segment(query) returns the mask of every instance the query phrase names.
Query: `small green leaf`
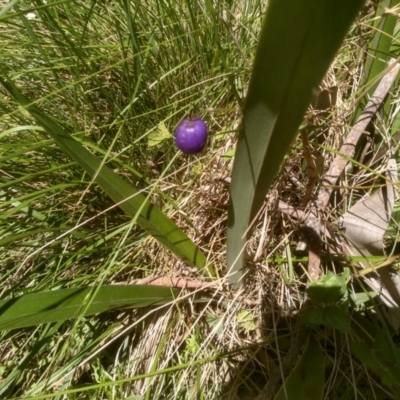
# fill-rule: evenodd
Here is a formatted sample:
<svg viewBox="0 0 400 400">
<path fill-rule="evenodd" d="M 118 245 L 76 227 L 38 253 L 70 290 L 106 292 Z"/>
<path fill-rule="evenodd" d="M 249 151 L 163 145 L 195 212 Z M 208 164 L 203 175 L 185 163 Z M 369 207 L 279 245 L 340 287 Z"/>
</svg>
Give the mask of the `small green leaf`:
<svg viewBox="0 0 400 400">
<path fill-rule="evenodd" d="M 310 286 L 307 289 L 307 293 L 309 297 L 313 302 L 318 303 L 332 303 L 337 302 L 344 299 L 347 293 L 347 280 L 350 273 L 349 269 L 346 268 L 342 274 L 337 275 L 330 271 L 325 275 L 321 277 L 319 281 L 311 282 Z"/>
<path fill-rule="evenodd" d="M 309 307 L 303 310 L 301 314 L 302 320 L 303 323 L 308 327 L 313 329 L 318 327 L 323 324 L 324 318 L 323 311 L 323 307 L 319 306 L 315 307 Z"/>
<path fill-rule="evenodd" d="M 186 339 L 185 343 L 186 345 L 186 349 L 185 349 L 188 354 L 193 355 L 197 353 L 200 347 L 200 346 L 196 337 L 194 334 L 192 335 Z"/>
<path fill-rule="evenodd" d="M 237 321 L 239 326 L 244 329 L 248 331 L 252 331 L 256 329 L 256 327 L 253 314 L 250 312 L 246 310 L 240 310 L 237 315 Z"/>
<path fill-rule="evenodd" d="M 350 320 L 348 315 L 345 310 L 340 307 L 335 306 L 320 306 L 310 307 L 306 309 L 302 312 L 302 320 L 305 325 L 310 328 L 316 328 L 322 325 L 326 327 L 337 329 L 343 332 L 349 328 L 350 324 Z"/>
<path fill-rule="evenodd" d="M 208 326 L 212 329 L 213 333 L 215 333 L 219 335 L 223 333 L 224 324 L 224 320 L 219 316 L 215 314 L 210 314 L 206 316 L 206 322 Z"/>
<path fill-rule="evenodd" d="M 327 327 L 337 329 L 343 332 L 349 328 L 350 324 L 350 320 L 348 315 L 346 311 L 339 307 L 335 306 L 327 306 L 323 308 L 324 310 L 324 320 L 323 324 Z"/>
<path fill-rule="evenodd" d="M 319 344 L 312 335 L 310 335 L 307 347 L 300 360 L 276 395 L 275 400 L 318 400 L 323 398 L 325 379 L 325 373 L 324 360 L 321 348 Z"/>
<path fill-rule="evenodd" d="M 222 160 L 225 161 L 230 161 L 234 156 L 236 151 L 236 147 L 233 148 L 229 150 L 221 156 Z"/>
<path fill-rule="evenodd" d="M 192 168 L 192 172 L 196 174 L 197 175 L 199 175 L 203 172 L 204 168 L 204 167 L 202 163 L 197 163 L 195 164 L 194 164 Z"/>
<path fill-rule="evenodd" d="M 174 300 L 178 294 L 178 290 L 165 287 L 142 285 L 106 285 L 99 288 L 90 287 L 59 290 L 30 294 L 7 300 L 0 301 L 0 330 L 8 330 L 37 325 L 91 315 L 118 308 L 124 308 L 129 307 L 136 308 L 154 305 L 160 305 Z"/>
<path fill-rule="evenodd" d="M 172 136 L 166 127 L 164 123 L 165 122 L 161 122 L 155 130 L 149 133 L 148 138 L 148 147 L 153 147 L 158 145 L 165 140 L 171 138 Z"/>
<path fill-rule="evenodd" d="M 350 297 L 356 306 L 362 305 L 367 302 L 374 298 L 378 294 L 375 292 L 360 292 L 358 293 L 351 293 Z"/>
</svg>

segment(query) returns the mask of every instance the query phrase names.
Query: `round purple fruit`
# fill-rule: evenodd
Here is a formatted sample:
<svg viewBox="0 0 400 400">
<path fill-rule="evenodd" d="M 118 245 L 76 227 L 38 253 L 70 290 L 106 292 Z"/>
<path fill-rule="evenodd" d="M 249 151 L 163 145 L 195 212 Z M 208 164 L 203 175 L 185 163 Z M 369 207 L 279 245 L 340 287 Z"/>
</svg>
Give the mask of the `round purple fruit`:
<svg viewBox="0 0 400 400">
<path fill-rule="evenodd" d="M 191 118 L 184 119 L 180 122 L 176 130 L 175 139 L 177 147 L 185 153 L 189 154 L 193 154 L 202 151 L 205 146 L 207 140 L 208 132 L 207 127 L 204 121 L 197 117 L 189 117 Z"/>
</svg>

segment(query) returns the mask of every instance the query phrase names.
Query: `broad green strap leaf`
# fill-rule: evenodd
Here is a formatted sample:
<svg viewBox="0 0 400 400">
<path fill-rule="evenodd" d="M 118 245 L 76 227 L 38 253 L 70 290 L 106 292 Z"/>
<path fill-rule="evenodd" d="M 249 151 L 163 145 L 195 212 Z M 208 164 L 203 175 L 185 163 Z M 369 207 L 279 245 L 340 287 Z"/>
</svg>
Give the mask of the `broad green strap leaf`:
<svg viewBox="0 0 400 400">
<path fill-rule="evenodd" d="M 58 290 L 25 295 L 13 299 L 0 301 L 0 330 L 9 330 L 64 320 L 96 314 L 113 309 L 131 307 L 136 308 L 154 305 L 162 305 L 177 298 L 178 290 L 165 287 L 141 285 L 105 285 L 98 289 L 93 287 Z"/>
<path fill-rule="evenodd" d="M 295 368 L 286 380 L 284 385 L 286 389 L 282 386 L 275 398 L 275 400 L 314 400 L 323 399 L 325 379 L 325 375 L 324 360 L 321 348 L 318 342 L 314 339 L 313 335 L 310 334 L 309 342 L 305 351 Z"/>
<path fill-rule="evenodd" d="M 98 183 L 114 202 L 132 218 L 137 218 L 137 223 L 156 239 L 184 261 L 204 271 L 207 261 L 205 256 L 201 251 L 176 224 L 165 215 L 161 210 L 151 203 L 133 187 L 121 178 L 86 149 L 68 133 L 64 130 L 40 109 L 21 93 L 11 80 L 0 77 L 0 82 L 8 91 L 36 120 L 65 152 L 81 166 Z M 210 275 L 214 275 L 212 267 L 208 266 L 206 272 Z"/>
<path fill-rule="evenodd" d="M 255 59 L 244 111 L 243 122 L 232 173 L 231 196 L 228 223 L 228 269 L 231 283 L 237 285 L 241 279 L 244 260 L 244 249 L 249 225 L 259 210 L 284 156 L 292 142 L 312 97 L 313 91 L 317 90 L 342 41 L 364 0 L 290 0 L 269 0 L 268 6 Z"/>
</svg>

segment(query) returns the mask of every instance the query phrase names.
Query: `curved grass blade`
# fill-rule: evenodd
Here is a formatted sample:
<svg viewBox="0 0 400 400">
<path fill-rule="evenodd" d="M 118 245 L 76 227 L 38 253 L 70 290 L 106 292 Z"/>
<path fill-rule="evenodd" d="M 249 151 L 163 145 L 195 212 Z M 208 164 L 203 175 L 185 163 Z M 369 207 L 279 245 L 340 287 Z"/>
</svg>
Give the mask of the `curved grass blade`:
<svg viewBox="0 0 400 400">
<path fill-rule="evenodd" d="M 26 327 L 96 314 L 114 309 L 130 307 L 135 308 L 165 304 L 175 299 L 179 290 L 164 287 L 143 285 L 105 285 L 97 289 L 92 287 L 68 289 L 24 295 L 13 299 L 0 301 L 0 330 L 8 330 Z"/>
<path fill-rule="evenodd" d="M 103 189 L 119 207 L 131 217 L 136 218 L 139 225 L 182 260 L 196 267 L 211 276 L 216 276 L 211 266 L 206 267 L 207 261 L 205 256 L 201 251 L 177 225 L 164 214 L 161 210 L 151 203 L 133 187 L 122 179 L 86 149 L 68 133 L 56 123 L 31 101 L 25 97 L 11 80 L 0 77 L 0 82 L 6 89 L 35 119 L 65 152 L 81 166 Z"/>
<path fill-rule="evenodd" d="M 248 227 L 260 208 L 282 160 L 294 138 L 307 108 L 312 98 L 313 91 L 317 89 L 358 11 L 363 4 L 364 0 L 336 0 L 294 0 L 289 3 L 281 0 L 269 0 L 268 7 L 255 59 L 244 111 L 243 122 L 233 167 L 230 205 L 228 221 L 228 268 L 231 283 L 237 286 L 241 279 L 244 260 L 244 248 L 248 234 Z"/>
</svg>

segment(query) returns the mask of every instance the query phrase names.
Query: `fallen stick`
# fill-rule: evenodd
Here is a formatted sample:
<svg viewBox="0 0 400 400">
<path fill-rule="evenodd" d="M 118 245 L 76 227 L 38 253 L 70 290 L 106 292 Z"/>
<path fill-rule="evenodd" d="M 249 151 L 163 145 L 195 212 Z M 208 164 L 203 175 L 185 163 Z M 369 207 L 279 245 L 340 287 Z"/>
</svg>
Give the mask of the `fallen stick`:
<svg viewBox="0 0 400 400">
<path fill-rule="evenodd" d="M 155 276 L 151 276 L 146 278 L 135 280 L 134 283 L 138 285 L 144 285 L 165 286 L 183 289 L 191 289 L 193 290 L 198 289 L 210 289 L 218 287 L 217 283 L 211 282 L 206 282 L 198 280 L 192 279 L 194 280 L 188 280 L 181 278 L 177 277 Z"/>
</svg>

